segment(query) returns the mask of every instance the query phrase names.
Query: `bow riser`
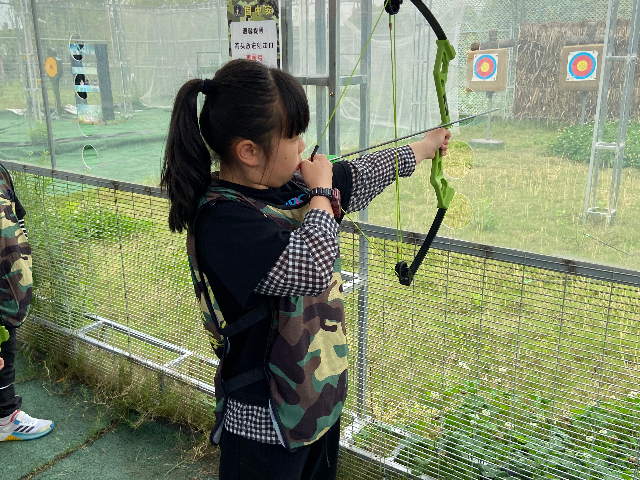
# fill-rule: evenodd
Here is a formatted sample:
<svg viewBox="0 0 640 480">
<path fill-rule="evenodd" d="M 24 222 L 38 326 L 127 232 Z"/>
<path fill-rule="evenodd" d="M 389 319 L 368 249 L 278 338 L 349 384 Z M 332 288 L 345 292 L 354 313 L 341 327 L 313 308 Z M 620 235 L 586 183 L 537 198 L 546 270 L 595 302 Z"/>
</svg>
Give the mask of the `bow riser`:
<svg viewBox="0 0 640 480">
<path fill-rule="evenodd" d="M 455 58 L 456 53 L 448 39 L 436 40 L 437 50 L 433 74 L 440 112 L 442 125 L 450 122 L 450 118 L 445 88 L 447 80 L 449 63 Z M 443 162 L 439 150 L 437 150 L 433 159 L 431 171 L 430 182 L 434 189 L 437 197 L 438 207 L 447 209 L 455 193 L 454 189 L 448 185 L 443 173 Z"/>
</svg>

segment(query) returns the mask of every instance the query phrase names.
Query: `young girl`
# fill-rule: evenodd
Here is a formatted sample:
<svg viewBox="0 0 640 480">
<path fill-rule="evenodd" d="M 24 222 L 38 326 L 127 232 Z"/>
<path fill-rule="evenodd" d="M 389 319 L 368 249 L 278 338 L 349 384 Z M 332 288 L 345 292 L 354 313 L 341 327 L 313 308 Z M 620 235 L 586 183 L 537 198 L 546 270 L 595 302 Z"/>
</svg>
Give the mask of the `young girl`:
<svg viewBox="0 0 640 480">
<path fill-rule="evenodd" d="M 216 375 L 217 421 L 211 435 L 212 443 L 221 445 L 220 479 L 328 480 L 336 477 L 340 431 L 339 422 L 347 391 L 347 348 L 337 229 L 343 213 L 362 210 L 395 179 L 396 157 L 395 149 L 380 151 L 349 162 L 330 163 L 324 155 L 316 155 L 312 161 L 300 158 L 306 144 L 300 137 L 309 124 L 309 106 L 303 89 L 291 75 L 251 60 L 233 60 L 217 71 L 213 79 L 188 81 L 177 93 L 171 119 L 161 181 L 170 199 L 169 226 L 172 231 L 187 230 L 187 247 L 194 285 L 205 319 L 205 326 L 220 362 Z M 419 162 L 433 157 L 438 147 L 445 155 L 451 133 L 441 128 L 426 135 L 423 140 L 398 148 L 399 175 L 410 176 Z M 197 94 L 206 95 L 198 122 Z M 211 173 L 212 152 L 219 161 L 219 172 Z"/>
</svg>

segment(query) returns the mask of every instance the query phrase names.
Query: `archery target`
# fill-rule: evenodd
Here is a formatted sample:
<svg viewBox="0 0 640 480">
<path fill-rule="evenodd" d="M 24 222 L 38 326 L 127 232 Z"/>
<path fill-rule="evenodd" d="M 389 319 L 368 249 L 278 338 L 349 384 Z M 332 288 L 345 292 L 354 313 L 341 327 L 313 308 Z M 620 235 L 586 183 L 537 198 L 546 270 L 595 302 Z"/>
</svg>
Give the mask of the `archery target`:
<svg viewBox="0 0 640 480">
<path fill-rule="evenodd" d="M 586 81 L 596 79 L 597 67 L 597 61 L 598 51 L 577 51 L 569 54 L 567 69 L 567 81 Z"/>
<path fill-rule="evenodd" d="M 45 62 L 46 71 L 49 77 L 53 78 L 57 76 L 58 71 L 58 67 L 57 62 L 53 57 L 48 57 Z"/>
<path fill-rule="evenodd" d="M 498 53 L 493 53 L 491 54 L 478 54 L 474 56 L 473 71 L 473 81 L 494 81 L 497 79 L 498 65 Z"/>
</svg>

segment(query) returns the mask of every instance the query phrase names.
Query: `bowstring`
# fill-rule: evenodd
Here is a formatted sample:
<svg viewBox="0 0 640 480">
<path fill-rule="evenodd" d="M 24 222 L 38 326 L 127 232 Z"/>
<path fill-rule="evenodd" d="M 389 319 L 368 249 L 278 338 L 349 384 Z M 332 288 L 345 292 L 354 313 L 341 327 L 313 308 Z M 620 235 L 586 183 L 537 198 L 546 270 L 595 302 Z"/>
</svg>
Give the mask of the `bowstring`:
<svg viewBox="0 0 640 480">
<path fill-rule="evenodd" d="M 321 135 L 316 143 L 316 150 L 321 143 L 345 93 L 371 41 L 377 27 L 384 13 L 389 0 L 385 0 L 380 13 L 363 49 L 352 71 L 346 84 L 343 89 L 339 98 Z M 399 190 L 399 169 L 398 146 L 396 140 L 395 144 L 396 180 L 396 188 L 397 208 L 396 212 L 397 224 L 396 241 L 398 245 L 398 262 L 400 257 L 402 235 L 401 230 L 399 201 L 400 197 Z M 395 57 L 396 53 L 395 46 L 395 29 L 393 29 L 392 46 L 392 86 L 394 110 L 394 123 L 395 137 L 397 137 L 397 119 L 396 100 Z M 374 249 L 379 256 L 386 262 L 385 257 L 371 240 L 362 230 L 358 224 L 351 218 L 345 210 L 341 207 L 343 214 L 347 218 Z M 392 271 L 399 276 L 394 267 Z M 391 20 L 389 24 L 391 28 Z"/>
<path fill-rule="evenodd" d="M 397 105 L 397 62 L 395 16 L 390 14 L 389 19 L 390 42 L 391 62 L 392 101 L 393 105 L 394 129 L 394 138 L 398 138 Z M 394 143 L 395 169 L 396 223 L 396 242 L 397 262 L 401 261 L 403 256 L 402 235 L 402 227 L 400 198 L 399 165 L 398 144 L 397 139 Z"/>
</svg>

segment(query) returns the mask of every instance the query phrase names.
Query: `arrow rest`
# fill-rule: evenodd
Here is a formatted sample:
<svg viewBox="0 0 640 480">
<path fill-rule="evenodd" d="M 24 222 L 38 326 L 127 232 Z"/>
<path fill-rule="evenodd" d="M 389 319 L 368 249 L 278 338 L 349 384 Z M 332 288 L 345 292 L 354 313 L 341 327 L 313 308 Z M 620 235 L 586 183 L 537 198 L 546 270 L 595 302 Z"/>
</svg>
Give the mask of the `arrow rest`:
<svg viewBox="0 0 640 480">
<path fill-rule="evenodd" d="M 399 12 L 400 8 L 400 6 L 403 2 L 403 0 L 388 0 L 386 4 L 385 5 L 385 11 L 391 15 L 395 15 Z"/>
</svg>

